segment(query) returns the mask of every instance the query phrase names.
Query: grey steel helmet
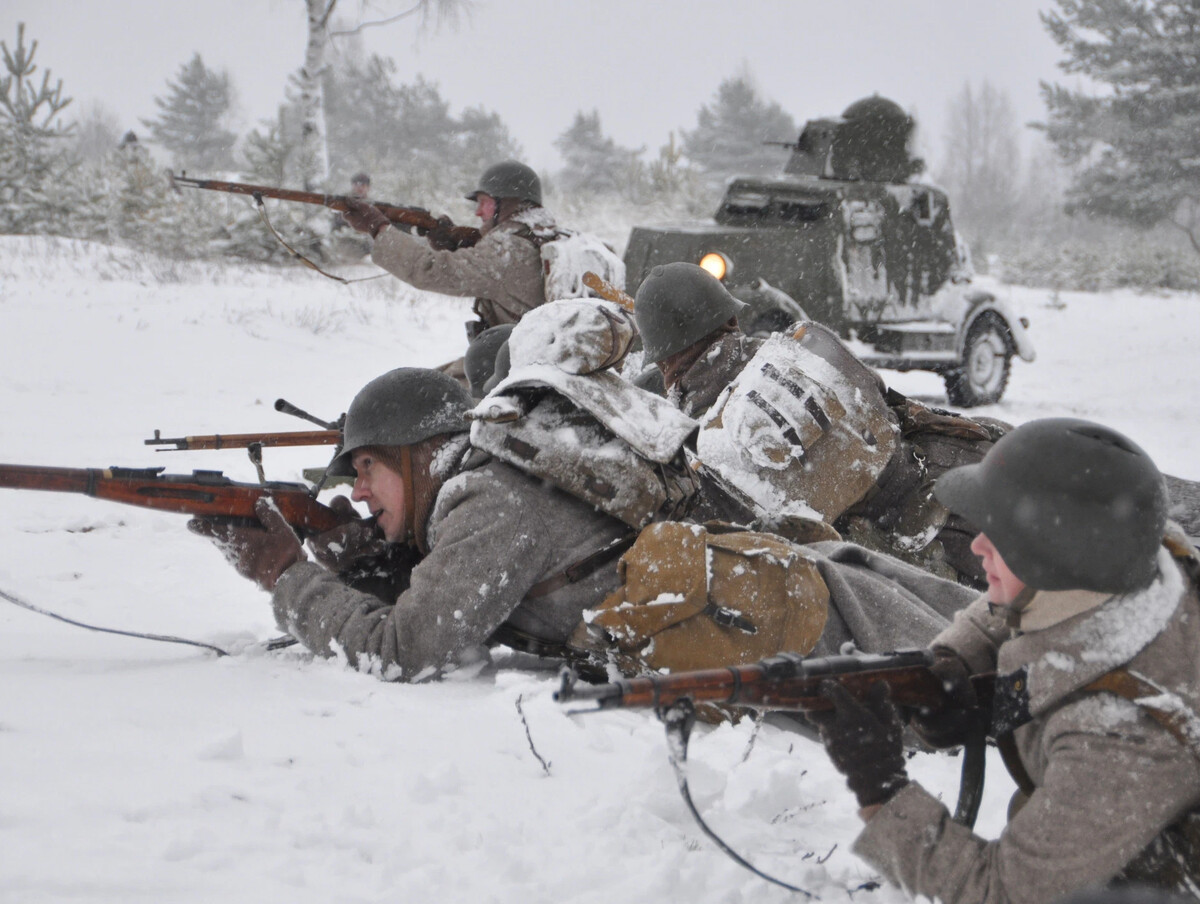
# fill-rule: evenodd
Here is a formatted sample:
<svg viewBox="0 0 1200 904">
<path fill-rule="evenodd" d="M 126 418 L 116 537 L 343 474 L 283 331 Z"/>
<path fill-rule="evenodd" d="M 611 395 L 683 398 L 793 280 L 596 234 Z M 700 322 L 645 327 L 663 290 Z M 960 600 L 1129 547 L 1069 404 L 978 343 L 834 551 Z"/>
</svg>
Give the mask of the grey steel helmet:
<svg viewBox="0 0 1200 904">
<path fill-rule="evenodd" d="M 369 382 L 353 399 L 345 417 L 343 450 L 333 459 L 327 471 L 330 476 L 352 476 L 354 472 L 351 462 L 353 451 L 368 446 L 411 446 L 437 435 L 462 432 L 470 428 L 465 413 L 474 405 L 467 390 L 453 378 L 439 371 L 409 367 L 395 369 Z"/>
<path fill-rule="evenodd" d="M 471 389 L 472 397 L 482 398 L 485 394 L 484 386 L 496 371 L 497 355 L 501 348 L 507 341 L 516 324 L 501 324 L 482 331 L 471 341 L 464 355 L 464 371 Z"/>
<path fill-rule="evenodd" d="M 731 295 L 721 282 L 697 264 L 675 262 L 654 267 L 638 289 L 635 296 L 634 315 L 645 353 L 644 362 L 658 363 L 695 343 L 740 313 L 746 306 Z"/>
<path fill-rule="evenodd" d="M 485 171 L 480 180 L 479 186 L 466 196 L 468 200 L 475 201 L 481 192 L 497 199 L 506 198 L 515 198 L 542 206 L 542 192 L 540 179 L 535 171 L 528 166 L 517 161 L 510 160 L 494 164 Z"/>
<path fill-rule="evenodd" d="M 980 463 L 951 470 L 938 479 L 934 494 L 947 508 L 967 519 L 990 539 L 1012 572 L 1026 585 L 1037 590 L 1081 589 L 1107 593 L 1127 593 L 1148 586 L 1157 574 L 1156 557 L 1165 526 L 1168 503 L 1164 478 L 1146 452 L 1121 433 L 1099 424 L 1070 417 L 1033 420 L 1002 437 Z"/>
</svg>

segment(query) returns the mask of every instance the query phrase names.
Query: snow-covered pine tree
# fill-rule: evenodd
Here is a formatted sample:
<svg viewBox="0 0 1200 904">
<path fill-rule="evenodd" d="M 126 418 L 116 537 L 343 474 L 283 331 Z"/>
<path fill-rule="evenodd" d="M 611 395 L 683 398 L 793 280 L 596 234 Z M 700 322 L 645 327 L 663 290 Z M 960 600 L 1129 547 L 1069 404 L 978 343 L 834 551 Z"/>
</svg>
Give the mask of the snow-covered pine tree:
<svg viewBox="0 0 1200 904">
<path fill-rule="evenodd" d="M 1195 4 L 1152 0 L 1056 0 L 1056 8 L 1041 14 L 1044 25 L 1066 56 L 1059 66 L 1067 73 L 1091 79 L 1099 90 L 1093 93 L 1042 82 L 1042 91 L 1049 119 L 1042 126 L 1064 160 L 1081 167 L 1068 194 L 1068 209 L 1143 225 L 1166 222 L 1181 230 L 1200 254 L 1200 67 L 1196 62 L 1200 21 Z"/>
<path fill-rule="evenodd" d="M 604 134 L 598 111 L 594 109 L 591 113 L 577 112 L 571 126 L 555 139 L 554 145 L 562 155 L 566 164 L 559 174 L 560 187 L 564 192 L 612 195 L 619 195 L 629 200 L 637 200 L 643 181 L 643 168 L 639 159 L 645 147 L 633 150 L 618 146 L 614 139 Z"/>
<path fill-rule="evenodd" d="M 0 78 L 0 233 L 54 233 L 63 232 L 71 201 L 61 189 L 75 163 L 69 142 L 73 129 L 62 122 L 60 114 L 72 101 L 64 96 L 61 79 L 51 85 L 51 70 L 44 70 L 39 84 L 35 76 L 38 67 L 34 62 L 38 41 L 25 45 L 25 23 L 18 23 L 16 45 L 11 49 L 0 40 L 0 49 L 6 74 Z"/>
<path fill-rule="evenodd" d="M 141 121 L 149 130 L 151 139 L 169 152 L 175 164 L 180 168 L 207 173 L 226 170 L 233 164 L 233 149 L 238 136 L 226 127 L 233 105 L 234 91 L 229 73 L 209 70 L 198 51 L 188 62 L 182 65 L 174 81 L 168 80 L 166 95 L 153 98 L 159 112 L 156 118 Z"/>
<path fill-rule="evenodd" d="M 697 124 L 693 130 L 681 132 L 681 144 L 684 154 L 701 173 L 712 192 L 718 193 L 725 180 L 734 174 L 769 175 L 781 172 L 787 154 L 783 148 L 766 145 L 767 141 L 793 141 L 798 132 L 793 119 L 779 104 L 761 97 L 748 71 L 721 81 L 711 103 L 702 105 L 697 114 Z"/>
</svg>

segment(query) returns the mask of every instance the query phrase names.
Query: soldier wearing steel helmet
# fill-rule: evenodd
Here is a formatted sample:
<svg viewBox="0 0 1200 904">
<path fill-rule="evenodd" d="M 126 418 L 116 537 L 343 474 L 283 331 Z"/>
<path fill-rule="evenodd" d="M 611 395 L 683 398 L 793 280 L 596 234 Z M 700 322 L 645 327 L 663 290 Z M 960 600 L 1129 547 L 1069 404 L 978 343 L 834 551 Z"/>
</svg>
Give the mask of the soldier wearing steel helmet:
<svg viewBox="0 0 1200 904">
<path fill-rule="evenodd" d="M 482 237 L 477 244 L 450 250 L 393 227 L 378 209 L 366 203 L 352 204 L 344 216 L 350 226 L 373 237 L 372 261 L 414 287 L 451 296 L 474 297 L 478 321 L 467 325 L 470 337 L 490 327 L 518 321 L 525 312 L 546 302 L 540 245 L 560 235 L 553 217 L 542 205 L 542 185 L 535 170 L 518 161 L 504 161 L 487 168 L 475 189 L 465 196 L 476 203 Z"/>
<path fill-rule="evenodd" d="M 271 592 L 277 623 L 319 656 L 344 655 L 351 664 L 390 680 L 419 681 L 475 660 L 486 645 L 502 641 L 532 651 L 557 652 L 581 618 L 582 611 L 600 600 L 618 584 L 612 543 L 628 534 L 626 525 L 508 465 L 469 447 L 466 414 L 474 403 L 461 385 L 442 372 L 402 367 L 373 380 L 356 395 L 346 415 L 344 448 L 329 467 L 330 474 L 356 475 L 351 499 L 366 504 L 372 516 L 310 539 L 311 562 L 293 531 L 267 506 L 259 512 L 262 528 L 237 527 L 214 519 L 193 519 L 192 530 L 215 539 L 238 571 Z M 374 575 L 369 567 L 390 549 L 416 549 L 406 568 L 393 569 L 385 560 Z M 352 506 L 343 498 L 333 503 L 344 511 Z"/>
<path fill-rule="evenodd" d="M 990 729 L 1019 788 L 999 839 L 988 841 L 953 823 L 942 803 L 908 778 L 900 748 L 898 717 L 884 695 L 869 695 L 864 705 L 830 689 L 835 713 L 820 720 L 827 749 L 858 799 L 866 825 L 855 845 L 856 853 L 912 894 L 949 903 L 1047 902 L 1068 893 L 1109 883 L 1142 882 L 1200 898 L 1200 611 L 1197 550 L 1168 518 L 1164 479 L 1144 449 L 1103 424 L 1054 417 L 1027 423 L 1000 440 L 981 463 L 953 470 L 938 481 L 938 498 L 981 530 L 973 545 L 987 573 L 988 589 L 932 643 L 941 658 L 937 667 L 955 701 L 937 711 L 914 714 L 912 724 L 940 747 L 962 742 L 972 695 L 968 675 L 997 673 Z"/>
<path fill-rule="evenodd" d="M 971 419 L 928 409 L 889 390 L 875 372 L 860 362 L 831 331 L 819 324 L 803 321 L 792 328 L 814 372 L 822 371 L 825 384 L 845 386 L 843 404 L 830 404 L 819 414 L 820 436 L 790 450 L 785 464 L 776 462 L 748 478 L 752 484 L 787 480 L 788 503 L 800 497 L 853 542 L 903 559 L 942 576 L 981 586 L 983 572 L 968 548 L 974 533 L 932 498 L 934 480 L 950 467 L 979 460 L 1008 426 L 988 418 Z M 708 428 L 730 422 L 715 405 L 726 405 L 731 385 L 752 376 L 747 366 L 763 354 L 765 340 L 745 335 L 737 321 L 744 307 L 719 281 L 697 265 L 678 262 L 655 267 L 637 290 L 634 310 L 646 360 L 660 369 L 668 399 L 702 424 L 698 445 L 703 447 Z M 805 392 L 786 376 L 779 382 L 797 396 Z M 701 448 L 701 458 L 719 470 L 721 461 Z M 784 428 L 797 426 L 774 410 L 770 413 Z M 822 389 L 803 400 L 811 411 Z M 873 468 L 864 478 L 865 464 Z"/>
</svg>

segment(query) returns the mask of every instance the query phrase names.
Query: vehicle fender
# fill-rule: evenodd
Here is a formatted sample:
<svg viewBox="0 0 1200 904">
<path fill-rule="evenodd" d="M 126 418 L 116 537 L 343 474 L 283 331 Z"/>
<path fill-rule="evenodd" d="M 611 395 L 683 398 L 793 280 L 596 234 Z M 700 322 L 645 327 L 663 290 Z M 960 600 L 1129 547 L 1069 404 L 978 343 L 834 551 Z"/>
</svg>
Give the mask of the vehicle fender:
<svg viewBox="0 0 1200 904">
<path fill-rule="evenodd" d="M 958 351 L 962 353 L 968 331 L 977 318 L 984 313 L 990 311 L 994 312 L 1003 319 L 1011 335 L 1019 357 L 1028 362 L 1035 361 L 1036 353 L 1024 322 L 1017 316 L 1008 302 L 986 291 L 974 290 L 967 295 L 968 309 L 960 324 L 957 340 Z"/>
</svg>

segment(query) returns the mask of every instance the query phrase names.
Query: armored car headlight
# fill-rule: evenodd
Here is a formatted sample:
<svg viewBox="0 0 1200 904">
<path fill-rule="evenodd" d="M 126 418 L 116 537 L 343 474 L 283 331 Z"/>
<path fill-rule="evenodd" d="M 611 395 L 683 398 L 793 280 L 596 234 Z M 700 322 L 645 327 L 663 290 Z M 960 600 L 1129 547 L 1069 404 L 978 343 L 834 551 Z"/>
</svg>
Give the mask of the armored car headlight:
<svg viewBox="0 0 1200 904">
<path fill-rule="evenodd" d="M 728 258 L 723 254 L 719 252 L 706 252 L 699 261 L 699 266 L 708 272 L 719 280 L 723 280 L 731 269 L 731 264 Z"/>
</svg>

